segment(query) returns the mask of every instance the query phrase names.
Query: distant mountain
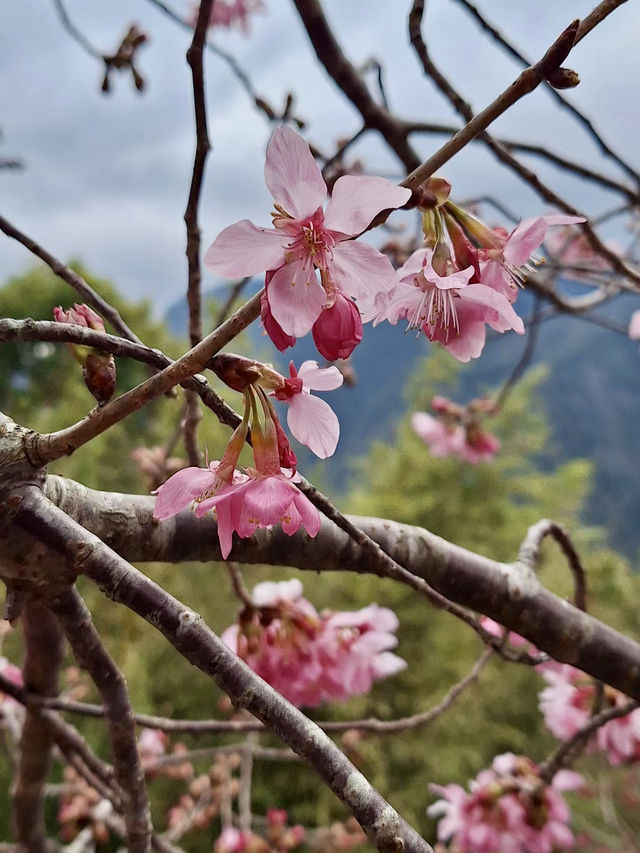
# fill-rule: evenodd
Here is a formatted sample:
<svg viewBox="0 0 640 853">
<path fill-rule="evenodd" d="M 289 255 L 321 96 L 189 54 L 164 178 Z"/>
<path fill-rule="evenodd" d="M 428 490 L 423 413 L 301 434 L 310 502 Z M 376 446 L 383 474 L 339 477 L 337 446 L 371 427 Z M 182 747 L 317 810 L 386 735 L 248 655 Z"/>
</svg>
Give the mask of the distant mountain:
<svg viewBox="0 0 640 853">
<path fill-rule="evenodd" d="M 586 510 L 585 521 L 607 527 L 612 545 L 634 558 L 640 543 L 640 477 L 632 460 L 640 458 L 640 353 L 635 342 L 581 319 L 559 315 L 540 324 L 535 354 L 531 364 L 543 363 L 550 367 L 550 377 L 540 391 L 551 425 L 551 440 L 542 463 L 545 468 L 579 456 L 593 461 L 595 469 L 593 488 Z M 401 328 L 384 323 L 374 328 L 368 326 L 362 342 L 351 357 L 358 384 L 331 393 L 331 403 L 341 423 L 341 439 L 330 466 L 322 466 L 320 486 L 336 497 L 347 487 L 351 459 L 364 453 L 372 439 L 390 439 L 397 421 L 406 409 L 404 389 L 418 362 L 430 351 L 425 337 L 402 333 Z M 489 388 L 501 385 L 524 350 L 525 339 L 513 334 L 493 335 L 480 358 L 463 369 L 456 398 L 461 402 Z M 269 359 L 285 371 L 290 360 L 320 359 L 309 335 L 283 355 L 270 348 Z M 631 296 L 621 296 L 597 313 L 624 326 L 639 303 Z M 183 334 L 187 326 L 187 305 L 181 301 L 169 310 L 167 321 L 175 334 Z M 531 294 L 523 293 L 518 300 L 518 312 L 526 318 L 532 306 Z M 301 470 L 312 473 L 314 457 L 302 450 L 298 453 Z M 266 346 L 258 326 L 254 324 L 248 333 L 257 346 Z M 225 296 L 224 289 L 206 295 L 221 301 Z"/>
</svg>

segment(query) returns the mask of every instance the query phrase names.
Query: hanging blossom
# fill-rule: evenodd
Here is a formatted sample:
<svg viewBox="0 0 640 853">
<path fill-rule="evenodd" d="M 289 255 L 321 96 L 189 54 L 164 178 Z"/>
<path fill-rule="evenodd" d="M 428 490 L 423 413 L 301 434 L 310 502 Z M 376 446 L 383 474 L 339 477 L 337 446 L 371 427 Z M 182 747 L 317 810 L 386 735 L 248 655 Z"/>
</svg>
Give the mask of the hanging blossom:
<svg viewBox="0 0 640 853">
<path fill-rule="evenodd" d="M 238 622 L 222 633 L 222 639 L 260 676 L 296 706 L 314 707 L 328 701 L 337 701 L 368 693 L 374 680 L 395 674 L 406 667 L 406 662 L 391 651 L 396 645 L 397 618 L 390 609 L 372 605 L 356 612 L 318 612 L 312 604 L 302 596 L 302 585 L 298 579 L 285 582 L 257 584 L 252 594 L 253 606 L 245 608 L 239 615 Z"/>
<path fill-rule="evenodd" d="M 288 405 L 287 424 L 293 436 L 301 443 L 306 445 L 320 458 L 326 458 L 335 452 L 340 432 L 338 418 L 325 400 L 311 395 L 311 391 L 330 391 L 340 387 L 345 379 L 337 367 L 320 368 L 316 361 L 305 361 L 298 370 L 292 361 L 289 368 L 290 377 L 284 377 L 269 365 L 234 354 L 226 353 L 215 356 L 209 364 L 219 378 L 232 388 L 242 392 L 251 387 L 263 389 L 278 400 Z M 278 417 L 269 403 L 269 414 L 279 429 Z"/>
<path fill-rule="evenodd" d="M 451 841 L 456 853 L 551 853 L 555 851 L 572 849 L 575 837 L 569 827 L 570 811 L 562 795 L 563 791 L 575 790 L 583 785 L 583 779 L 579 774 L 566 770 L 557 771 L 550 785 L 544 785 L 540 778 L 537 766 L 527 757 L 506 753 L 495 758 L 490 769 L 482 770 L 470 784 L 469 793 L 456 783 L 444 786 L 430 785 L 430 789 L 443 797 L 428 808 L 427 813 L 432 817 L 441 818 L 438 827 L 438 841 Z"/>
<path fill-rule="evenodd" d="M 223 829 L 221 834 L 215 843 L 213 849 L 213 853 L 269 853 L 270 847 L 264 839 L 248 830 L 239 830 L 232 826 L 228 826 Z"/>
<path fill-rule="evenodd" d="M 486 398 L 480 398 L 472 401 L 466 406 L 461 406 L 441 396 L 435 396 L 431 402 L 431 407 L 436 413 L 436 417 L 424 412 L 414 412 L 411 418 L 411 423 L 415 432 L 429 448 L 432 455 L 438 457 L 454 456 L 463 461 L 473 464 L 491 460 L 500 449 L 500 442 L 494 435 L 483 428 L 481 421 L 482 416 L 493 412 L 494 404 Z"/>
<path fill-rule="evenodd" d="M 561 741 L 571 737 L 590 721 L 594 704 L 596 689 L 592 680 L 579 670 L 567 664 L 549 668 L 546 664 L 539 668 L 547 684 L 539 696 L 539 706 L 548 729 Z M 635 709 L 626 715 L 612 720 L 598 728 L 589 746 L 604 751 L 610 764 L 615 766 L 640 760 L 640 709 Z M 629 698 L 611 687 L 604 686 L 604 709 L 623 706 Z"/>
<path fill-rule="evenodd" d="M 380 211 L 401 206 L 409 199 L 411 191 L 378 177 L 343 176 L 336 181 L 326 212 L 321 206 L 328 192 L 322 174 L 306 142 L 289 127 L 280 127 L 274 131 L 267 148 L 265 170 L 266 184 L 274 199 L 273 229 L 258 228 L 246 219 L 230 226 L 220 233 L 205 255 L 205 264 L 218 274 L 233 278 L 253 275 L 266 270 L 263 323 L 274 344 L 282 349 L 313 329 L 315 342 L 322 354 L 329 358 L 340 350 L 346 358 L 361 337 L 361 323 L 376 316 L 376 297 L 389 291 L 396 285 L 395 273 L 388 259 L 371 246 L 350 239 L 363 231 Z"/>
<path fill-rule="evenodd" d="M 318 511 L 295 485 L 301 479 L 295 472 L 296 458 L 263 389 L 239 377 L 238 382 L 245 382 L 244 391 L 245 409 L 242 422 L 234 432 L 220 461 L 212 461 L 207 468 L 189 467 L 178 472 L 158 489 L 154 513 L 156 519 L 163 520 L 175 515 L 186 507 L 192 507 L 197 518 L 211 512 L 217 521 L 217 530 L 222 555 L 225 560 L 231 551 L 234 530 L 242 539 L 252 536 L 258 528 L 268 528 L 279 522 L 286 535 L 293 535 L 302 525 L 310 536 L 316 537 L 322 523 Z M 247 467 L 242 471 L 236 468 L 239 456 L 247 438 L 250 419 L 254 467 Z"/>
<path fill-rule="evenodd" d="M 477 271 L 472 265 L 460 270 L 455 269 L 450 257 L 440 263 L 431 249 L 416 250 L 398 271 L 399 283 L 376 318 L 376 322 L 385 319 L 394 325 L 401 319 L 408 320 L 408 328 L 422 331 L 430 341 L 437 341 L 463 363 L 480 356 L 486 339 L 486 325 L 501 333 L 511 328 L 519 334 L 524 334 L 524 325 L 507 298 L 492 288 L 477 281 Z M 434 267 L 434 261 L 440 270 Z"/>
</svg>

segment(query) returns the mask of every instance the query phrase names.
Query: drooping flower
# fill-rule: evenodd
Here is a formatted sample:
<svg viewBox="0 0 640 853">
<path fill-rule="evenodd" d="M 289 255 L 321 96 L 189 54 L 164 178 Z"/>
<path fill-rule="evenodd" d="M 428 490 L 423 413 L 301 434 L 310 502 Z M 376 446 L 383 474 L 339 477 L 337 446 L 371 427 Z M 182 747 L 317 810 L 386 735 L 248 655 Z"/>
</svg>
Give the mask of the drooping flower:
<svg viewBox="0 0 640 853">
<path fill-rule="evenodd" d="M 396 644 L 397 619 L 391 610 L 374 605 L 357 612 L 318 613 L 314 606 L 302 596 L 302 583 L 296 579 L 287 582 L 258 584 L 252 594 L 254 606 L 241 612 L 238 621 L 223 633 L 222 638 L 255 672 L 297 706 L 315 707 L 323 702 L 341 700 L 367 693 L 375 680 L 397 673 L 406 667 L 406 662 L 390 651 Z"/>
<path fill-rule="evenodd" d="M 434 253 L 429 249 L 416 250 L 398 272 L 399 282 L 375 322 L 386 319 L 393 324 L 404 318 L 408 320 L 408 328 L 422 330 L 429 340 L 439 342 L 462 363 L 480 355 L 485 343 L 487 324 L 500 333 L 510 328 L 520 334 L 524 333 L 523 323 L 505 296 L 484 284 L 468 283 L 476 273 L 472 266 L 442 276 L 433 268 Z"/>
<path fill-rule="evenodd" d="M 205 264 L 219 274 L 231 277 L 253 275 L 262 271 L 273 272 L 267 284 L 268 312 L 283 334 L 276 336 L 282 345 L 282 336 L 300 337 L 308 333 L 325 310 L 333 307 L 339 294 L 354 300 L 365 321 L 374 317 L 376 296 L 392 289 L 397 282 L 389 260 L 372 247 L 348 239 L 360 233 L 381 210 L 399 207 L 409 199 L 410 191 L 377 177 L 342 176 L 337 182 L 326 211 L 321 207 L 327 192 L 326 184 L 306 142 L 290 128 L 280 127 L 274 132 L 267 147 L 265 181 L 274 198 L 273 229 L 258 228 L 246 219 L 221 231 L 205 256 Z M 266 331 L 271 334 L 270 323 L 265 323 Z"/>
<path fill-rule="evenodd" d="M 275 391 L 275 398 L 288 404 L 287 423 L 291 432 L 297 440 L 306 445 L 320 458 L 326 458 L 334 453 L 339 437 L 340 429 L 338 419 L 329 405 L 323 399 L 310 395 L 312 390 L 321 391 L 334 390 L 343 384 L 343 376 L 336 367 L 321 369 L 316 361 L 305 361 L 297 371 L 292 361 L 290 364 L 290 379 L 284 381 L 284 387 Z"/>
<path fill-rule="evenodd" d="M 572 849 L 575 840 L 569 826 L 570 812 L 561 792 L 580 788 L 584 782 L 579 774 L 564 770 L 557 772 L 551 784 L 546 786 L 541 782 L 537 766 L 528 758 L 508 753 L 495 758 L 490 769 L 481 771 L 471 783 L 469 793 L 455 783 L 444 786 L 430 785 L 431 790 L 443 797 L 428 808 L 428 815 L 441 818 L 438 827 L 438 840 L 452 841 L 457 853 L 549 853 L 553 851 Z"/>
</svg>

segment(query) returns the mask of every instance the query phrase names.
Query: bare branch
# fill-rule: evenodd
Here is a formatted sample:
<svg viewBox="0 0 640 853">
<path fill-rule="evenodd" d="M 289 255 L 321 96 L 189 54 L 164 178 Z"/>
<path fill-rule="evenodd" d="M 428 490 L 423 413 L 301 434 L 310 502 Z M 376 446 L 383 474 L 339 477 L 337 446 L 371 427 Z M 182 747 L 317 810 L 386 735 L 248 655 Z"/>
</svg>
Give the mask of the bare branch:
<svg viewBox="0 0 640 853">
<path fill-rule="evenodd" d="M 461 606 L 484 614 L 521 635 L 555 659 L 568 663 L 640 701 L 640 645 L 552 594 L 541 585 L 533 573 L 523 562 L 501 563 L 456 546 L 422 528 L 405 525 L 390 520 L 350 516 L 348 520 L 377 542 L 383 552 L 394 557 L 406 572 L 426 580 L 440 595 Z M 106 539 L 115 550 L 134 562 L 157 561 L 221 560 L 216 523 L 209 517 L 198 519 L 187 510 L 161 524 L 153 521 L 154 498 L 94 492 L 69 481 L 49 476 L 46 490 L 51 499 L 71 516 L 78 515 L 87 529 Z M 235 539 L 230 558 L 240 563 L 290 566 L 307 571 L 346 571 L 387 576 L 387 558 L 377 558 L 371 550 L 366 550 L 331 523 L 325 521 L 315 540 L 300 532 L 289 537 L 279 528 L 258 531 L 249 539 Z M 16 523 L 20 526 L 21 507 L 17 510 Z"/>
<path fill-rule="evenodd" d="M 128 849 L 134 853 L 147 853 L 151 848 L 151 821 L 144 774 L 140 763 L 135 735 L 135 725 L 124 678 L 106 650 L 94 626 L 89 612 L 74 587 L 54 595 L 48 603 L 58 618 L 79 665 L 89 673 L 101 695 L 106 714 L 117 779 L 122 790 L 122 805 L 127 831 Z"/>
<path fill-rule="evenodd" d="M 51 767 L 53 739 L 49 730 L 35 713 L 27 709 L 20 742 L 20 755 L 17 775 L 14 781 L 11 794 L 15 835 L 20 845 L 30 853 L 46 853 L 50 848 L 47 840 L 44 818 L 45 787 Z M 30 691 L 45 696 L 52 696 L 58 693 L 58 677 L 64 654 L 64 646 L 61 632 L 55 620 L 42 602 L 32 596 L 28 596 L 22 609 L 22 619 L 26 651 L 23 669 L 23 681 Z"/>
<path fill-rule="evenodd" d="M 569 101 L 557 90 L 547 84 L 547 90 L 561 107 L 571 113 L 586 129 L 602 152 L 618 164 L 636 183 L 640 185 L 640 174 L 635 170 L 607 144 L 590 119 Z M 532 63 L 506 39 L 480 12 L 477 7 L 467 0 L 457 0 L 474 18 L 483 30 L 489 33 L 505 50 L 511 57 L 524 66 L 528 66 Z M 591 29 L 601 18 L 597 20 L 589 16 L 581 22 L 581 33 L 586 35 L 587 28 Z M 624 3 L 627 0 L 615 0 L 607 5 L 611 7 L 611 11 Z M 600 4 L 601 14 L 605 13 Z"/>
<path fill-rule="evenodd" d="M 238 707 L 245 708 L 268 725 L 282 740 L 311 765 L 346 807 L 350 809 L 381 853 L 392 853 L 402 848 L 407 853 L 432 853 L 432 849 L 397 813 L 367 781 L 319 728 L 252 672 L 206 625 L 200 616 L 187 608 L 127 563 L 114 552 L 45 499 L 38 490 L 28 489 L 15 516 L 49 547 L 61 554 L 95 583 L 111 598 L 124 604 L 160 630 L 181 654 L 216 681 Z"/>
<path fill-rule="evenodd" d="M 545 519 L 530 527 L 520 549 L 519 559 L 533 570 L 539 558 L 539 549 L 544 538 L 551 536 L 558 543 L 566 557 L 574 580 L 574 605 L 585 612 L 587 605 L 587 592 L 586 573 L 574 545 L 567 531 L 558 523 Z"/>
</svg>

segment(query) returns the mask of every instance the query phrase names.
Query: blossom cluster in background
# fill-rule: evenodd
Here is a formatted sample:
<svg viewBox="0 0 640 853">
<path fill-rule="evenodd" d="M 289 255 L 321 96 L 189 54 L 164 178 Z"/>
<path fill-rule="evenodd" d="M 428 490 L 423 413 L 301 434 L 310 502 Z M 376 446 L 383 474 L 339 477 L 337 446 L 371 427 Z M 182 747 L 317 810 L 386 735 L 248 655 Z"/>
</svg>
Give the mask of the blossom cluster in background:
<svg viewBox="0 0 640 853">
<path fill-rule="evenodd" d="M 406 667 L 406 662 L 391 651 L 396 645 L 397 618 L 392 611 L 374 604 L 355 612 L 319 612 L 302 594 L 302 585 L 298 579 L 278 583 L 266 582 L 257 585 L 252 594 L 253 605 L 240 613 L 238 621 L 223 633 L 222 638 L 256 673 L 297 706 L 315 707 L 324 702 L 346 700 L 352 696 L 366 694 L 375 680 L 398 673 Z"/>
<path fill-rule="evenodd" d="M 432 398 L 431 405 L 434 415 L 423 412 L 414 412 L 411 418 L 412 427 L 416 433 L 428 447 L 434 457 L 442 457 L 453 456 L 463 461 L 474 464 L 491 460 L 500 448 L 500 441 L 482 426 L 482 419 L 493 412 L 495 407 L 491 400 L 484 398 L 475 399 L 465 406 L 461 406 L 441 396 Z"/>
<path fill-rule="evenodd" d="M 556 773 L 551 784 L 547 786 L 540 778 L 537 766 L 527 757 L 506 753 L 495 758 L 490 768 L 481 771 L 471 783 L 468 791 L 457 785 L 431 785 L 431 790 L 443 797 L 428 808 L 428 815 L 441 818 L 438 824 L 438 840 L 451 841 L 456 853 L 551 853 L 555 851 L 572 849 L 575 839 L 569 825 L 570 811 L 562 795 L 564 791 L 576 790 L 584 784 L 580 774 L 565 770 Z"/>
</svg>

